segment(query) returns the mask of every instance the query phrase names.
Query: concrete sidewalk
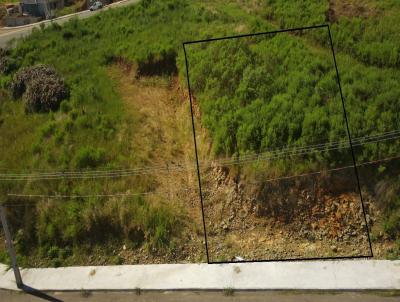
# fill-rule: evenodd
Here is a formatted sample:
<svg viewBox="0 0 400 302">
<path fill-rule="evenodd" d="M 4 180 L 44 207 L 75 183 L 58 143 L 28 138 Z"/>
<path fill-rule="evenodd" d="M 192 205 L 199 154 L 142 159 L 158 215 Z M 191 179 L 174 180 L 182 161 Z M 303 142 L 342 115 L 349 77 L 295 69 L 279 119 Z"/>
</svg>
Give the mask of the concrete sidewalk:
<svg viewBox="0 0 400 302">
<path fill-rule="evenodd" d="M 400 289 L 400 261 L 372 260 L 346 260 L 342 261 L 273 262 L 257 263 L 209 264 L 176 264 L 142 265 L 102 266 L 33 269 L 21 269 L 23 283 L 38 290 L 50 291 L 75 290 L 133 290 L 137 288 L 145 290 L 218 290 L 230 288 L 237 290 L 284 290 L 288 289 L 297 290 L 387 290 Z M 4 265 L 0 266 L 0 288 L 16 290 L 13 272 Z"/>
</svg>

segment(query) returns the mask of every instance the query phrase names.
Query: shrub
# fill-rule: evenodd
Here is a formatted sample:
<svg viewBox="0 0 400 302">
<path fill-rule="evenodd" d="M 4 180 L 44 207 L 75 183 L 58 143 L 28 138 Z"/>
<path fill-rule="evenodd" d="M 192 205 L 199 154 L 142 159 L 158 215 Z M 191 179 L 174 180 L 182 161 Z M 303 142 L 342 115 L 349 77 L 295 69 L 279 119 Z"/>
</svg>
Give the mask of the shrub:
<svg viewBox="0 0 400 302">
<path fill-rule="evenodd" d="M 63 248 L 65 249 L 60 249 L 59 253 L 59 257 L 62 259 L 65 259 L 71 256 L 72 254 L 72 250 L 71 248 L 67 246 L 67 247 Z"/>
<path fill-rule="evenodd" d="M 51 29 L 54 31 L 60 31 L 62 28 L 58 23 L 54 22 L 52 22 L 51 25 Z"/>
<path fill-rule="evenodd" d="M 75 161 L 77 168 L 93 168 L 98 166 L 105 162 L 105 151 L 102 149 L 90 147 L 84 147 L 78 151 Z"/>
<path fill-rule="evenodd" d="M 384 223 L 384 229 L 387 234 L 393 239 L 395 239 L 398 237 L 400 237 L 399 235 L 400 233 L 400 208 L 399 210 L 391 212 L 385 220 Z"/>
<path fill-rule="evenodd" d="M 13 71 L 16 67 L 16 64 L 14 59 L 13 59 L 9 56 L 9 52 L 7 50 L 0 48 L 0 74 L 4 74 L 6 75 Z"/>
<path fill-rule="evenodd" d="M 49 247 L 51 248 L 49 249 L 47 254 L 50 259 L 53 259 L 58 258 L 59 252 L 59 248 L 56 246 L 51 246 L 53 247 Z"/>
<path fill-rule="evenodd" d="M 112 263 L 115 265 L 119 265 L 123 264 L 124 259 L 121 256 L 117 255 L 112 258 Z"/>
<path fill-rule="evenodd" d="M 28 112 L 46 112 L 58 109 L 61 101 L 69 97 L 69 90 L 64 81 L 54 68 L 44 65 L 37 65 L 35 66 L 21 69 L 15 76 L 11 84 L 11 89 L 14 99 L 20 98 L 22 95 L 25 103 L 25 107 Z"/>
<path fill-rule="evenodd" d="M 61 102 L 60 107 L 61 112 L 66 113 L 68 113 L 71 109 L 71 107 L 67 100 L 65 100 Z"/>
<path fill-rule="evenodd" d="M 55 136 L 54 138 L 56 143 L 59 144 L 63 143 L 64 142 L 65 132 L 61 130 L 57 130 L 56 132 L 55 130 Z"/>
<path fill-rule="evenodd" d="M 72 132 L 74 124 L 72 120 L 67 120 L 64 125 L 64 130 L 69 133 Z"/>
<path fill-rule="evenodd" d="M 40 133 L 42 138 L 48 138 L 54 134 L 56 129 L 56 124 L 53 122 L 49 122 L 45 124 L 40 128 Z"/>
<path fill-rule="evenodd" d="M 67 30 L 63 32 L 63 38 L 67 40 L 68 40 L 74 37 L 74 36 L 73 32 L 72 32 L 68 30 Z"/>
<path fill-rule="evenodd" d="M 1 23 L 1 19 L 5 16 L 7 15 L 7 11 L 5 7 L 6 6 L 1 5 L 0 8 L 0 25 Z"/>
</svg>

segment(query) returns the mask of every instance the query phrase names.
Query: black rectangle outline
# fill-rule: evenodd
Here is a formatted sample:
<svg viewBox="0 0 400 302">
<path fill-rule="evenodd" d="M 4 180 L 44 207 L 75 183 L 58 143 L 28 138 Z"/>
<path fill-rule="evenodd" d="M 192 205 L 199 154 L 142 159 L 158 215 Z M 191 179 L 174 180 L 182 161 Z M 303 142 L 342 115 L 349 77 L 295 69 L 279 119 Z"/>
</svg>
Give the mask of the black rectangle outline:
<svg viewBox="0 0 400 302">
<path fill-rule="evenodd" d="M 341 86 L 339 73 L 329 24 L 278 30 L 267 32 L 229 36 L 183 42 L 183 47 L 185 59 L 187 80 L 188 90 L 189 96 L 192 125 L 195 153 L 198 180 L 200 199 L 203 223 L 206 255 L 208 264 L 244 263 L 259 262 L 272 262 L 295 261 L 329 260 L 360 259 L 373 258 L 373 252 L 369 229 L 366 217 L 366 213 L 362 195 L 358 171 L 349 127 L 346 109 Z M 370 252 L 370 255 L 352 256 L 325 257 L 303 258 L 276 259 L 260 260 L 225 261 L 210 261 L 209 256 L 205 219 L 202 189 L 201 185 L 200 170 L 198 156 L 196 136 L 193 109 L 192 95 L 190 86 L 189 73 L 189 67 L 185 45 L 200 43 L 210 42 L 229 39 L 273 34 L 287 32 L 306 30 L 316 28 L 327 28 L 336 74 L 336 77 L 341 99 L 343 112 L 346 124 L 346 128 L 351 152 L 355 175 L 357 182 L 357 186 L 359 193 L 365 224 L 365 230 L 367 234 Z"/>
</svg>

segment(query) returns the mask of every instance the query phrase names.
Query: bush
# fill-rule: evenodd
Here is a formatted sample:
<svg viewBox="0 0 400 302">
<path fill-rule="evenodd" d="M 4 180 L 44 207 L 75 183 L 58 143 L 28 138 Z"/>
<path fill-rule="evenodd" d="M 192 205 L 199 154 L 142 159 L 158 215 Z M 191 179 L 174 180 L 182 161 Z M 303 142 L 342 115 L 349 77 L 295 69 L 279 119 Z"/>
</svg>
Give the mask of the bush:
<svg viewBox="0 0 400 302">
<path fill-rule="evenodd" d="M 16 66 L 15 60 L 13 59 L 9 56 L 9 52 L 7 50 L 0 48 L 0 74 L 4 74 L 6 75 L 15 70 Z"/>
<path fill-rule="evenodd" d="M 48 138 L 54 134 L 56 129 L 56 124 L 53 122 L 49 122 L 45 124 L 40 128 L 40 134 L 42 138 Z"/>
<path fill-rule="evenodd" d="M 63 32 L 63 38 L 67 40 L 68 40 L 74 37 L 74 36 L 73 32 L 72 32 L 68 30 L 67 30 Z"/>
<path fill-rule="evenodd" d="M 53 247 L 49 247 L 51 248 L 49 249 L 47 254 L 50 259 L 53 259 L 58 258 L 59 252 L 59 248 L 56 246 L 51 246 Z"/>
<path fill-rule="evenodd" d="M 68 113 L 71 109 L 71 107 L 67 100 L 65 100 L 61 102 L 60 107 L 61 112 L 66 113 Z"/>
<path fill-rule="evenodd" d="M 102 149 L 90 147 L 84 147 L 78 151 L 77 155 L 75 159 L 75 163 L 77 168 L 93 168 L 98 166 L 105 162 L 105 151 Z"/>
<path fill-rule="evenodd" d="M 400 239 L 400 199 L 398 195 L 391 198 L 390 198 L 385 212 L 386 216 L 384 220 L 384 229 L 387 234 L 393 239 Z"/>
<path fill-rule="evenodd" d="M 7 15 L 7 11 L 5 7 L 6 6 L 0 5 L 0 25 L 1 23 L 1 19 L 5 16 Z"/>
<path fill-rule="evenodd" d="M 14 99 L 20 98 L 22 96 L 25 103 L 25 107 L 28 112 L 45 112 L 57 110 L 62 100 L 69 97 L 69 90 L 64 81 L 57 72 L 56 70 L 49 66 L 43 65 L 37 65 L 32 67 L 24 68 L 17 72 L 11 84 L 11 89 Z"/>
<path fill-rule="evenodd" d="M 122 265 L 124 260 L 121 256 L 117 255 L 112 258 L 112 263 L 115 265 Z"/>
<path fill-rule="evenodd" d="M 400 215 L 399 211 L 397 212 L 391 213 L 385 220 L 384 225 L 384 229 L 386 233 L 391 237 L 389 238 L 395 239 L 399 236 L 400 232 Z"/>
</svg>

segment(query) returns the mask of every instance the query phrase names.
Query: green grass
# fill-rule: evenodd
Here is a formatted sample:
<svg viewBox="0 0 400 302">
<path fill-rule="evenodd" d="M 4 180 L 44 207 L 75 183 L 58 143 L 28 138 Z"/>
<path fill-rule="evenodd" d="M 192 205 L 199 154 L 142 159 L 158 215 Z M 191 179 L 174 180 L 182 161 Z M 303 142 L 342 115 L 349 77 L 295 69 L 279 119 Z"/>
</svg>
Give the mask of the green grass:
<svg viewBox="0 0 400 302">
<path fill-rule="evenodd" d="M 0 0 L 0 7 L 1 5 L 10 4 L 16 4 L 20 2 L 17 0 Z"/>
<path fill-rule="evenodd" d="M 78 2 L 72 5 L 68 6 L 67 6 L 61 9 L 56 11 L 56 17 L 58 17 L 71 14 L 77 12 L 78 12 L 81 10 L 82 4 L 81 2 Z"/>
<path fill-rule="evenodd" d="M 235 22 L 233 17 L 215 15 L 198 5 L 193 6 L 184 1 L 149 2 L 144 0 L 142 4 L 103 12 L 92 18 L 79 21 L 74 19 L 61 27 L 55 24 L 45 29 L 35 30 L 32 35 L 17 44 L 11 51 L 11 57 L 17 58 L 18 68 L 41 63 L 53 66 L 65 79 L 71 91 L 70 99 L 64 102 L 59 111 L 48 114 L 25 114 L 20 100 L 14 101 L 9 97 L 1 101 L 2 134 L 0 138 L 1 169 L 25 171 L 49 171 L 83 169 L 89 168 L 94 169 L 141 166 L 150 159 L 140 157 L 140 143 L 131 143 L 136 128 L 140 126 L 140 116 L 127 114 L 114 82 L 108 76 L 107 71 L 114 58 L 122 57 L 131 62 L 147 62 L 151 60 L 160 60 L 172 53 L 178 53 L 179 68 L 182 72 L 181 42 L 205 34 L 198 32 L 198 23 L 203 24 L 202 30 L 215 34 L 215 27 L 220 28 L 223 35 L 227 22 Z M 10 211 L 10 219 L 17 229 L 25 229 L 20 235 L 20 255 L 44 255 L 49 262 L 53 261 L 48 256 L 48 250 L 58 248 L 60 252 L 67 248 L 73 251 L 67 258 L 76 259 L 85 249 L 84 239 L 93 239 L 93 245 L 127 239 L 137 246 L 144 246 L 150 251 L 161 251 L 169 246 L 173 238 L 179 237 L 181 223 L 170 207 L 162 205 L 150 205 L 148 200 L 126 202 L 121 209 L 117 204 L 119 200 L 83 199 L 75 201 L 55 202 L 53 206 L 39 206 L 36 211 L 27 209 L 21 221 L 20 211 Z M 4 200 L 10 202 L 27 202 L 25 198 L 10 198 L 7 193 L 85 195 L 104 194 L 124 192 L 129 188 L 134 192 L 146 192 L 154 189 L 155 183 L 150 177 L 134 177 L 109 181 L 101 179 L 95 182 L 89 180 L 25 182 L 1 182 L 0 191 Z M 12 75 L 0 77 L 1 86 L 5 91 Z M 70 263 L 58 255 L 54 264 Z M 118 219 L 111 210 L 121 211 Z M 26 265 L 30 264 L 28 258 L 22 262 Z M 137 221 L 132 226 L 131 220 Z M 167 28 L 164 23 L 170 24 Z"/>
<path fill-rule="evenodd" d="M 139 114 L 128 113 L 117 91 L 117 83 L 108 76 L 108 68 L 117 58 L 141 66 L 151 63 L 163 62 L 176 55 L 180 83 L 185 87 L 186 78 L 182 42 L 237 33 L 239 24 L 247 32 L 267 31 L 273 29 L 326 23 L 327 1 L 307 1 L 303 4 L 290 4 L 286 1 L 264 1 L 253 12 L 245 10 L 240 1 L 146 1 L 137 5 L 104 11 L 91 18 L 83 20 L 74 19 L 62 26 L 54 24 L 46 28 L 34 30 L 30 36 L 16 43 L 10 55 L 17 63 L 17 68 L 43 63 L 53 66 L 65 79 L 71 91 L 71 97 L 62 103 L 60 110 L 49 114 L 26 114 L 20 100 L 13 101 L 5 92 L 16 69 L 10 75 L 0 75 L 0 169 L 23 171 L 50 171 L 84 169 L 104 169 L 139 166 L 152 161 L 140 155 L 141 142 L 131 143 L 135 133 L 142 126 Z M 208 128 L 216 153 L 232 154 L 261 151 L 278 143 L 306 144 L 325 137 L 341 138 L 343 125 L 335 108 L 327 112 L 335 117 L 326 121 L 321 99 L 326 92 L 338 98 L 338 91 L 333 88 L 335 78 L 326 34 L 317 31 L 309 35 L 277 37 L 269 41 L 255 41 L 253 45 L 211 46 L 189 53 L 195 80 L 194 90 L 200 97 L 204 125 Z M 77 259 L 87 250 L 82 238 L 91 238 L 93 247 L 127 239 L 149 249 L 167 250 L 172 241 L 179 240 L 181 220 L 170 206 L 160 203 L 147 203 L 147 199 L 133 198 L 129 202 L 100 198 L 58 201 L 50 206 L 43 201 L 36 210 L 10 211 L 15 230 L 22 229 L 18 247 L 21 255 L 43 255 L 47 262 L 59 265 Z M 369 135 L 399 128 L 399 46 L 398 22 L 393 22 L 399 15 L 400 8 L 391 1 L 382 1 L 378 8 L 383 12 L 369 19 L 342 17 L 332 26 L 332 30 L 351 129 L 353 136 Z M 101 180 L 94 182 L 89 180 L 26 182 L 0 182 L 0 196 L 5 201 L 26 203 L 27 199 L 7 197 L 7 193 L 84 195 L 104 194 L 129 190 L 137 193 L 151 191 L 157 185 L 152 177 L 135 177 L 130 179 Z M 390 155 L 398 152 L 399 144 L 383 144 L 379 150 L 370 145 L 356 154 L 358 160 L 368 160 L 378 155 Z M 279 112 L 280 106 L 291 108 L 295 99 L 308 101 L 300 104 L 309 111 L 301 119 Z M 260 78 L 264 79 L 263 68 L 270 68 L 274 78 L 268 85 L 251 86 Z M 260 126 L 255 118 L 258 110 L 277 113 Z M 254 98 L 254 93 L 267 95 L 271 102 L 266 107 Z M 235 105 L 229 115 L 218 109 L 219 105 L 224 108 Z M 342 154 L 333 154 L 328 158 L 342 160 Z M 270 64 L 271 58 L 280 59 L 282 64 Z M 218 62 L 209 67 L 210 58 L 219 58 Z M 238 64 L 230 64 L 230 60 L 235 54 Z M 229 85 L 221 85 L 220 79 L 224 76 Z M 300 130 L 307 132 L 307 136 L 298 136 Z M 262 69 L 255 69 L 257 59 Z M 389 228 L 398 225 L 390 220 Z M 238 46 L 243 54 L 234 53 Z M 292 58 L 285 60 L 284 51 Z M 284 80 L 289 74 L 292 81 Z"/>
<path fill-rule="evenodd" d="M 234 292 L 235 292 L 233 288 L 229 287 L 225 288 L 223 290 L 223 295 L 229 297 L 230 297 L 234 296 Z"/>
</svg>

